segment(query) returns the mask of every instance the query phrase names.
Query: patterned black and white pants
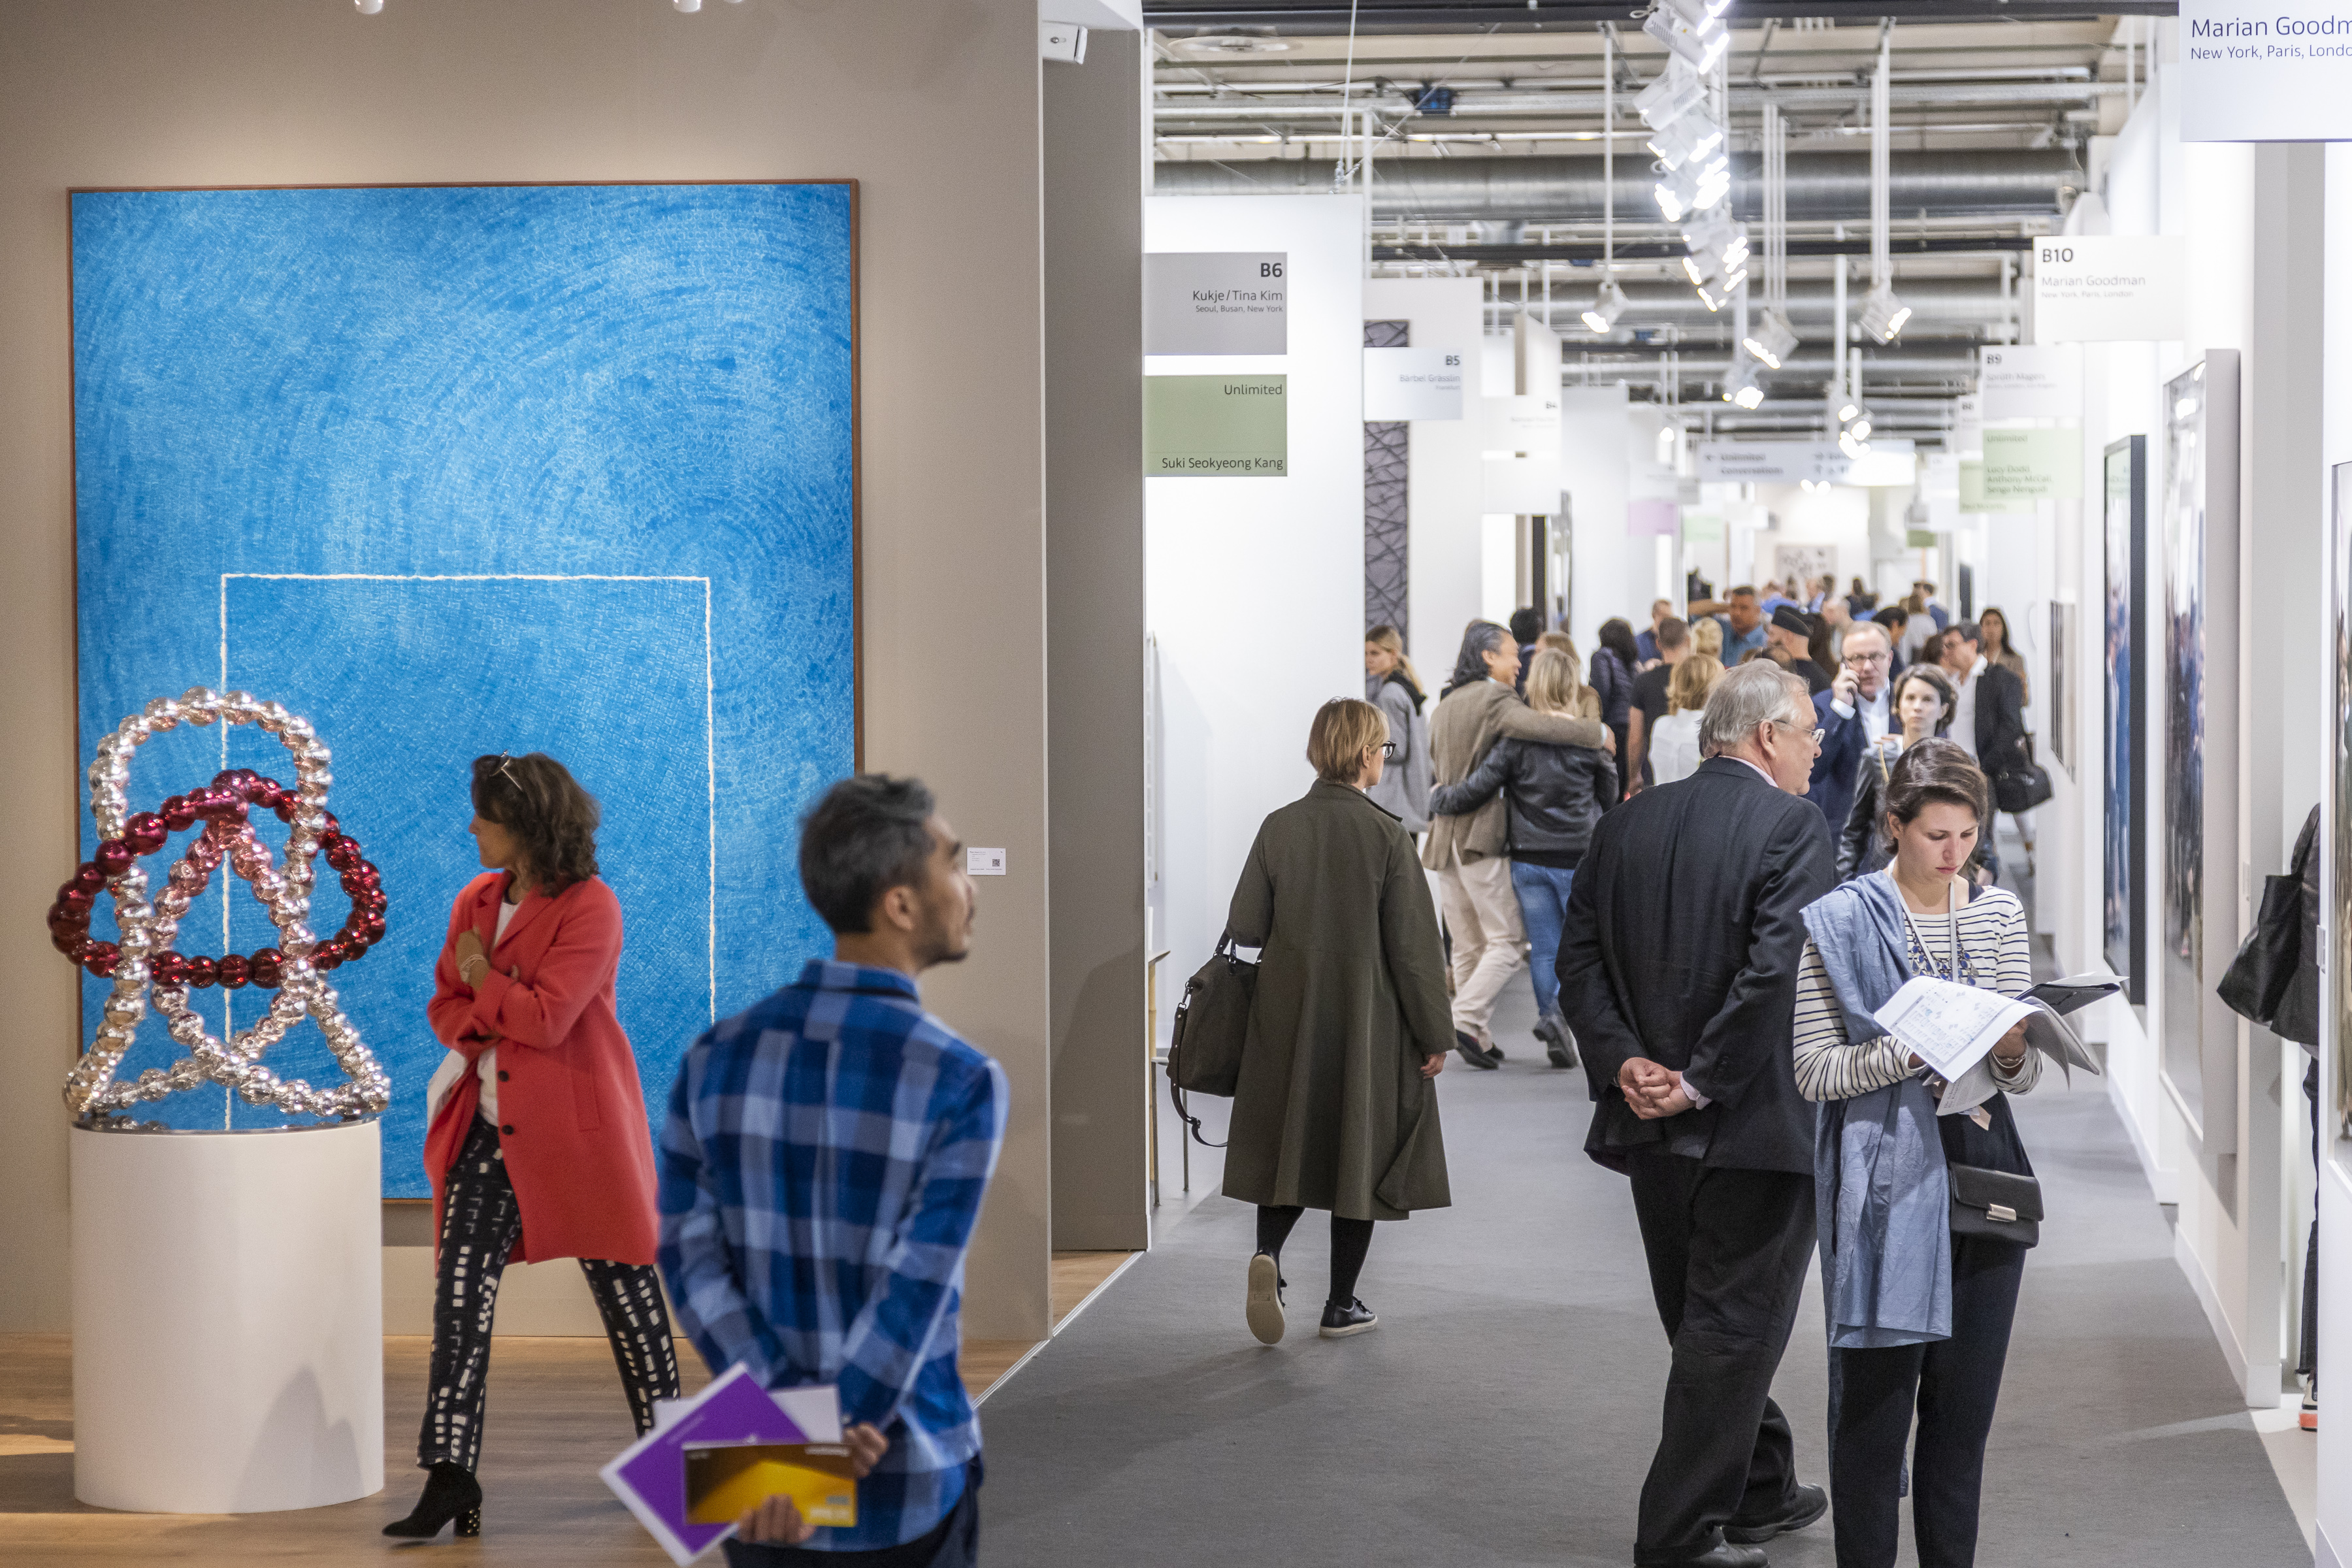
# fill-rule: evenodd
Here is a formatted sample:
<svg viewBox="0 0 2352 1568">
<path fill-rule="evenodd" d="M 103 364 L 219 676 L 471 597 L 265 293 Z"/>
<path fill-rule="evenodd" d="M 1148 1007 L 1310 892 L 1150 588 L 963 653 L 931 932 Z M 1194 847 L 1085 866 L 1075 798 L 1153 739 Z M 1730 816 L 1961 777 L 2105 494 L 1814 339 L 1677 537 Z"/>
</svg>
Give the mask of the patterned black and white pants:
<svg viewBox="0 0 2352 1568">
<path fill-rule="evenodd" d="M 447 1460 L 473 1472 L 479 1458 L 495 1301 L 505 1264 L 520 1233 L 521 1216 L 494 1125 L 478 1117 L 449 1173 L 438 1255 L 428 1394 L 419 1437 L 419 1468 Z M 654 1399 L 678 1397 L 679 1377 L 671 1327 L 654 1267 L 582 1258 L 581 1265 L 603 1319 L 638 1434 L 652 1430 Z"/>
</svg>

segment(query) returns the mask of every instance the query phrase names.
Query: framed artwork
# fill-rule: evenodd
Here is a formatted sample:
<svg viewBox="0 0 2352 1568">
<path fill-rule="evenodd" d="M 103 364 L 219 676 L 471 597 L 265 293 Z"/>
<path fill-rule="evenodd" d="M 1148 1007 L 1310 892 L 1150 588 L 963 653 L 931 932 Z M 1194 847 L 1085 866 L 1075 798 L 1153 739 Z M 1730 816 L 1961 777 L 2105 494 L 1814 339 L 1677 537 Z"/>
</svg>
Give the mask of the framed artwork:
<svg viewBox="0 0 2352 1568">
<path fill-rule="evenodd" d="M 480 868 L 468 834 L 470 763 L 477 755 L 549 752 L 601 803 L 597 858 L 626 921 L 616 995 L 652 1118 L 660 1119 L 679 1058 L 698 1033 L 777 987 L 829 945 L 797 881 L 797 819 L 859 757 L 856 190 L 851 182 L 85 191 L 71 195 L 79 736 L 82 752 L 152 698 L 202 687 L 245 689 L 308 718 L 334 756 L 331 808 L 381 869 L 390 932 L 330 980 L 395 1086 L 383 1130 L 385 1196 L 423 1197 L 424 1086 L 443 1055 L 425 1016 L 453 900 Z M 130 787 L 135 810 L 239 766 L 287 779 L 287 757 L 266 735 L 220 727 L 163 733 L 142 748 Z M 249 952 L 272 939 L 263 908 L 222 873 L 182 924 L 184 952 Z M 173 1127 L 244 1131 L 281 1121 L 209 1086 L 155 1102 L 152 1116 Z M 300 1026 L 266 1058 L 286 1075 L 336 1076 L 322 1041 Z M 249 1026 L 267 998 L 214 989 L 192 994 L 215 1029 Z M 179 1054 L 151 1016 L 123 1066 L 127 1076 Z M 323 936 L 341 921 L 345 896 L 323 879 L 310 922 Z M 86 1033 L 104 998 L 85 981 Z"/>
<path fill-rule="evenodd" d="M 2146 1004 L 2147 924 L 2144 888 L 2148 814 L 2144 761 L 2135 744 L 2146 711 L 2147 589 L 2147 437 L 2133 435 L 2105 448 L 2103 648 L 2104 728 L 2104 951 L 2110 971 L 2126 981 L 2127 999 L 2135 1005 Z"/>
<path fill-rule="evenodd" d="M 2214 989 L 2236 946 L 2236 736 L 2237 455 L 2237 356 L 2232 351 L 2216 351 L 2166 385 L 2161 528 L 2163 549 L 2164 773 L 2160 876 L 2161 1077 L 2196 1138 L 2210 1154 L 2234 1149 L 2237 1027 Z"/>
<path fill-rule="evenodd" d="M 1837 547 L 1832 544 L 1779 544 L 1774 548 L 1774 575 L 1795 598 L 1805 599 L 1808 594 L 1798 590 L 1800 585 L 1808 585 L 1837 571 Z"/>
<path fill-rule="evenodd" d="M 2330 850 L 2323 872 L 2328 879 L 2325 907 L 2336 909 L 2336 919 L 2326 922 L 2330 950 L 2326 968 L 2326 1005 L 2323 1011 L 2323 1047 L 2333 1056 L 2334 1139 L 2352 1139 L 2352 919 L 2346 911 L 2352 907 L 2352 462 L 2332 469 L 2330 564 L 2334 735 L 2332 784 L 2326 806 Z M 2342 1165 L 2347 1156 L 2338 1149 L 2336 1157 Z"/>
<path fill-rule="evenodd" d="M 2071 776 L 2074 775 L 2074 706 L 2072 686 L 2074 652 L 2076 605 L 2053 602 L 2050 607 L 2049 663 L 2051 753 L 2054 761 Z"/>
</svg>

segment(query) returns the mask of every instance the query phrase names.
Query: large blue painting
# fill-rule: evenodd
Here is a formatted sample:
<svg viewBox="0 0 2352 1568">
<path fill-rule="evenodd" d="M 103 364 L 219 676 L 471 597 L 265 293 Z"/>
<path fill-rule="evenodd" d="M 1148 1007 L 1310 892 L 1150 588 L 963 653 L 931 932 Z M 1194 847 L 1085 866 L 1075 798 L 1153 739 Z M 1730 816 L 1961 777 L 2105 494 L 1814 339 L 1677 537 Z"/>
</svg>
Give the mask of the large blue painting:
<svg viewBox="0 0 2352 1568">
<path fill-rule="evenodd" d="M 334 754 L 331 809 L 383 872 L 391 934 L 329 979 L 396 1085 L 384 1129 L 386 1196 L 425 1196 L 423 1088 L 442 1053 L 425 1019 L 432 968 L 456 894 L 476 872 L 467 784 L 476 754 L 543 750 L 562 760 L 604 807 L 598 856 L 627 922 L 617 997 L 657 1122 L 682 1051 L 697 1033 L 781 984 L 828 941 L 798 889 L 796 821 L 816 795 L 856 763 L 856 212 L 848 184 L 85 192 L 72 196 L 80 754 L 150 699 L 199 686 L 245 689 L 309 717 Z M 134 811 L 241 766 L 291 782 L 290 760 L 265 734 L 224 727 L 174 730 L 140 749 L 130 790 Z M 263 908 L 223 871 L 181 927 L 183 952 L 252 952 L 275 941 Z M 179 1128 L 253 1129 L 283 1120 L 207 1086 L 140 1112 Z M 304 1024 L 267 1058 L 284 1076 L 336 1077 L 324 1043 Z M 214 1028 L 251 1024 L 265 994 L 195 992 Z M 123 1079 L 179 1054 L 152 1016 L 122 1068 Z M 327 878 L 310 920 L 322 937 L 342 922 L 346 900 Z M 103 983 L 85 980 L 85 1030 L 97 1027 Z"/>
</svg>

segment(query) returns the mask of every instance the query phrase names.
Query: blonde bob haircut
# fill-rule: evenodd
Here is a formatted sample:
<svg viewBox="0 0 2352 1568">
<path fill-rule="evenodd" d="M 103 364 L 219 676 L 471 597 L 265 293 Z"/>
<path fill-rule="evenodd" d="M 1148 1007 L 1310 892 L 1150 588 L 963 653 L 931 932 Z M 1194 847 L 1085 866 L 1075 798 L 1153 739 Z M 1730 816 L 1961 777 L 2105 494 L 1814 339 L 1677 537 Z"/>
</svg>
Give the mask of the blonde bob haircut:
<svg viewBox="0 0 2352 1568">
<path fill-rule="evenodd" d="M 1668 682 L 1669 713 L 1703 710 L 1713 688 L 1724 674 L 1724 667 L 1711 655 L 1694 651 L 1676 666 Z"/>
<path fill-rule="evenodd" d="M 1573 657 L 1552 647 L 1540 647 L 1530 662 L 1526 683 L 1526 696 L 1531 709 L 1539 713 L 1582 718 L 1598 717 L 1598 693 L 1590 693 L 1579 675 Z"/>
<path fill-rule="evenodd" d="M 1311 724 L 1306 755 L 1319 778 L 1353 786 L 1362 771 L 1365 751 L 1381 746 L 1388 739 L 1386 718 L 1377 707 L 1360 699 L 1343 698 L 1328 700 L 1318 711 Z"/>
</svg>

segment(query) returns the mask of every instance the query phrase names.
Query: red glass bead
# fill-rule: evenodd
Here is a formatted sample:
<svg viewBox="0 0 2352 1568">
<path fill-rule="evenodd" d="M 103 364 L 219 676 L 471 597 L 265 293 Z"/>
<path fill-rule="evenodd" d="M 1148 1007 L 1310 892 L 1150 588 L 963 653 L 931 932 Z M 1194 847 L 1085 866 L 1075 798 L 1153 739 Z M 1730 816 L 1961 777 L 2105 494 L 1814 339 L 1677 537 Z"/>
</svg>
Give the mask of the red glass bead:
<svg viewBox="0 0 2352 1568">
<path fill-rule="evenodd" d="M 101 843 L 93 856 L 92 862 L 110 879 L 120 875 L 132 864 L 136 858 L 132 850 L 118 838 Z"/>
<path fill-rule="evenodd" d="M 158 955 L 151 961 L 150 969 L 154 984 L 165 987 L 176 987 L 184 982 L 188 961 L 179 953 L 168 951 Z"/>
<path fill-rule="evenodd" d="M 232 990 L 242 988 L 250 979 L 250 963 L 244 955 L 232 953 L 219 958 L 216 966 L 216 978 L 224 989 Z"/>
<path fill-rule="evenodd" d="M 325 843 L 324 854 L 329 865 L 340 871 L 351 870 L 362 862 L 361 847 L 347 837 L 338 834 Z"/>
<path fill-rule="evenodd" d="M 313 968 L 320 972 L 331 972 L 341 965 L 344 959 L 344 954 L 339 943 L 331 940 L 319 943 L 313 950 L 310 959 Z"/>
<path fill-rule="evenodd" d="M 252 984 L 266 988 L 276 988 L 282 983 L 284 956 L 278 950 L 268 948 L 258 951 L 251 956 L 249 972 Z"/>
<path fill-rule="evenodd" d="M 387 923 L 381 913 L 371 913 L 366 917 L 365 929 L 367 944 L 371 946 L 383 939 L 387 931 Z"/>
<path fill-rule="evenodd" d="M 166 799 L 158 808 L 158 814 L 168 830 L 175 832 L 184 830 L 194 825 L 195 815 L 184 796 L 175 795 Z"/>
<path fill-rule="evenodd" d="M 58 900 L 58 906 L 85 915 L 93 907 L 94 898 L 92 893 L 79 885 L 79 878 L 60 889 Z"/>
<path fill-rule="evenodd" d="M 145 855 L 162 847 L 167 839 L 169 831 L 160 816 L 151 813 L 140 813 L 130 817 L 125 825 L 124 842 L 137 854 Z"/>
<path fill-rule="evenodd" d="M 84 862 L 78 869 L 71 881 L 88 893 L 94 894 L 104 888 L 108 878 L 93 862 Z"/>
<path fill-rule="evenodd" d="M 115 943 L 104 942 L 92 942 L 87 948 L 79 960 L 89 972 L 100 977 L 109 977 L 113 973 L 120 962 L 120 952 Z"/>
<path fill-rule="evenodd" d="M 218 975 L 217 961 L 208 956 L 197 956 L 187 959 L 184 973 L 187 983 L 199 989 L 210 987 L 216 982 Z"/>
</svg>

